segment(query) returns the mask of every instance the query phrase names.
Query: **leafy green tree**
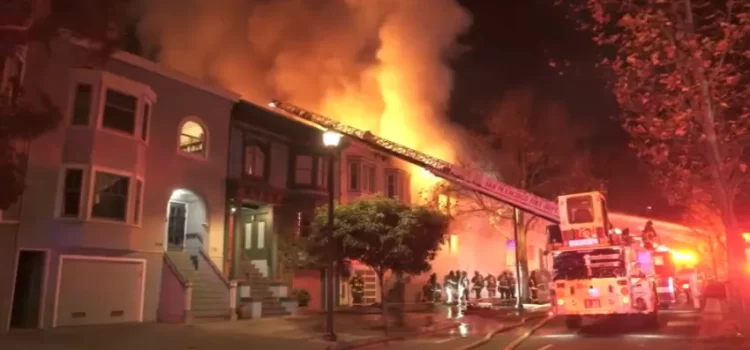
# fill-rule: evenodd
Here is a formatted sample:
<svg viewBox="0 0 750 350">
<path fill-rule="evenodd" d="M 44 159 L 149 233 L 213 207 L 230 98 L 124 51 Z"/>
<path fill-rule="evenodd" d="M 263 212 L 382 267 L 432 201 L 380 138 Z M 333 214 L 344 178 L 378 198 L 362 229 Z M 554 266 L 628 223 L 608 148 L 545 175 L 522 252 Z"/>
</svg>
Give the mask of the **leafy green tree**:
<svg viewBox="0 0 750 350">
<path fill-rule="evenodd" d="M 28 62 L 40 63 L 38 59 L 26 60 L 27 53 L 44 54 L 38 50 L 33 50 L 29 48 L 44 48 L 55 38 L 64 37 L 86 38 L 100 44 L 96 50 L 92 50 L 91 61 L 86 63 L 101 64 L 120 40 L 130 0 L 20 0 L 0 2 L 0 75 L 5 77 L 0 83 L 0 210 L 4 210 L 14 203 L 24 191 L 26 160 L 29 143 L 34 139 L 56 128 L 62 118 L 59 110 L 37 84 L 45 79 L 23 79 L 24 73 L 37 75 L 39 70 L 24 67 Z"/>
<path fill-rule="evenodd" d="M 750 80 L 750 5 L 747 1 L 679 0 L 645 1 L 588 0 L 559 2 L 567 7 L 579 27 L 591 35 L 594 42 L 602 48 L 600 67 L 609 75 L 613 92 L 622 110 L 620 121 L 633 138 L 632 145 L 674 202 L 700 201 L 703 208 L 715 211 L 725 229 L 728 252 L 732 298 L 737 311 L 750 307 L 750 289 L 741 287 L 750 283 L 750 277 L 743 271 L 746 262 L 735 202 L 739 192 L 746 190 L 750 160 L 750 102 L 747 85 Z M 748 318 L 738 314 L 739 320 Z M 744 327 L 750 330 L 750 321 Z"/>
<path fill-rule="evenodd" d="M 484 117 L 483 128 L 473 131 L 467 139 L 469 152 L 464 152 L 465 156 L 461 161 L 465 167 L 476 168 L 505 183 L 552 200 L 561 194 L 600 190 L 605 183 L 593 175 L 589 152 L 585 145 L 586 138 L 590 135 L 590 130 L 572 121 L 561 102 L 539 100 L 529 89 L 517 89 L 508 91 L 499 99 L 480 111 Z M 447 195 L 455 200 L 451 213 L 456 216 L 471 215 L 487 216 L 495 226 L 513 219 L 513 211 L 511 207 L 459 185 L 445 182 L 435 189 L 434 195 Z M 522 299 L 528 299 L 528 234 L 541 219 L 532 214 L 521 212 L 518 221 L 519 238 L 516 247 L 522 278 L 520 282 Z M 513 233 L 506 233 L 510 239 Z"/>
<path fill-rule="evenodd" d="M 444 241 L 447 232 L 449 218 L 438 211 L 424 206 L 409 206 L 396 199 L 381 195 L 359 198 L 349 203 L 337 205 L 334 212 L 334 222 L 332 235 L 327 229 L 328 215 L 326 206 L 321 207 L 316 213 L 315 224 L 317 228 L 308 240 L 307 248 L 310 255 L 324 261 L 330 258 L 332 243 L 338 247 L 337 260 L 346 260 L 357 261 L 371 268 L 377 275 L 381 296 L 384 325 L 387 330 L 386 301 L 384 278 L 389 273 L 398 276 L 405 274 L 420 274 L 431 270 L 431 264 Z"/>
</svg>

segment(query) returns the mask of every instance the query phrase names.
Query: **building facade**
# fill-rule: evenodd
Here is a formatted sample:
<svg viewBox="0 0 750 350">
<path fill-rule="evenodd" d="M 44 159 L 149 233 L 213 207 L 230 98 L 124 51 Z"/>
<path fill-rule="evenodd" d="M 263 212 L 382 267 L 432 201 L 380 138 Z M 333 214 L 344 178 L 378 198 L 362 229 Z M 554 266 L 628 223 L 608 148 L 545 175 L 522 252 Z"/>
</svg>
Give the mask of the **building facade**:
<svg viewBox="0 0 750 350">
<path fill-rule="evenodd" d="M 194 255 L 219 264 L 223 262 L 226 170 L 228 143 L 224 136 L 229 128 L 231 109 L 239 97 L 235 94 L 203 85 L 136 56 L 118 52 L 101 67 L 87 66 L 89 52 L 85 42 L 62 40 L 53 43 L 49 52 L 43 47 L 29 46 L 24 55 L 23 81 L 30 86 L 40 86 L 64 115 L 58 128 L 31 142 L 28 151 L 27 187 L 21 199 L 4 213 L 0 227 L 0 246 L 3 251 L 0 272 L 4 287 L 0 288 L 0 327 L 52 327 L 69 325 L 156 321 L 161 307 L 165 251 L 171 250 L 194 250 Z"/>
</svg>

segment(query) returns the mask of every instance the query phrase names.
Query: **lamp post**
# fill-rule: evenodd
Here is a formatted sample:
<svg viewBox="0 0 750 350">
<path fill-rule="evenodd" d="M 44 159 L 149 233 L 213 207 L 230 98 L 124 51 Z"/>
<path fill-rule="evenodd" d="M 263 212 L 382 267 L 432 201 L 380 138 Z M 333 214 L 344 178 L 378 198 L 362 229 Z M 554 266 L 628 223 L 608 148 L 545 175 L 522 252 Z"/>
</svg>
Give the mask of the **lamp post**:
<svg viewBox="0 0 750 350">
<path fill-rule="evenodd" d="M 338 288 L 336 286 L 336 263 L 338 254 L 336 245 L 333 238 L 334 212 L 335 181 L 334 180 L 335 168 L 334 164 L 336 151 L 340 143 L 342 135 L 330 130 L 323 133 L 323 144 L 329 150 L 328 169 L 327 177 L 328 183 L 328 215 L 327 230 L 329 235 L 330 249 L 329 263 L 327 276 L 326 311 L 326 340 L 333 341 L 337 340 L 334 324 L 335 306 L 335 293 Z"/>
</svg>

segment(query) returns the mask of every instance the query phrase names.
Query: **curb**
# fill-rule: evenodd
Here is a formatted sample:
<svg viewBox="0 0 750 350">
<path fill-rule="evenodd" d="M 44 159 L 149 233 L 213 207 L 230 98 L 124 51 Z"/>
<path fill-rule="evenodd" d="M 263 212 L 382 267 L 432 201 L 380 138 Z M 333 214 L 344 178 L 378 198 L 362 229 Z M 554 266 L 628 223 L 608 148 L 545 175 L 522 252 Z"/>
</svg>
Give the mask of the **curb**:
<svg viewBox="0 0 750 350">
<path fill-rule="evenodd" d="M 518 338 L 505 347 L 503 350 L 512 350 L 514 349 L 530 336 L 537 330 L 543 326 L 550 320 L 555 316 L 550 315 L 544 318 L 544 319 Z"/>
<path fill-rule="evenodd" d="M 488 333 L 484 338 L 472 343 L 457 349 L 458 350 L 471 350 L 483 345 L 487 343 L 496 335 L 500 333 L 504 332 L 523 326 L 527 322 L 531 320 L 539 318 L 544 316 L 537 315 L 539 316 L 534 316 L 522 318 L 520 321 L 509 325 L 502 326 Z"/>
<path fill-rule="evenodd" d="M 416 332 L 408 335 L 404 335 L 380 338 L 373 339 L 355 343 L 336 343 L 332 344 L 325 349 L 330 350 L 339 350 L 360 349 L 392 342 L 404 341 L 444 330 L 453 328 L 457 326 L 457 322 L 454 320 L 448 320 L 436 324 L 434 328 L 429 330 Z"/>
</svg>

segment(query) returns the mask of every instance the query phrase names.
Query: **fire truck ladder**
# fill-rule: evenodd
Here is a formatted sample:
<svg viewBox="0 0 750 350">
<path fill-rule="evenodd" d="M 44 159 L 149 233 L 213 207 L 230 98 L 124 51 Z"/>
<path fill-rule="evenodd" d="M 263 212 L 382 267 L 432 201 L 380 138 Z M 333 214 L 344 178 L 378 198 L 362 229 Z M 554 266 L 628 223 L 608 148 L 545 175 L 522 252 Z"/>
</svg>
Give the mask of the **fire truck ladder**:
<svg viewBox="0 0 750 350">
<path fill-rule="evenodd" d="M 274 100 L 268 106 L 284 112 L 294 119 L 351 137 L 376 149 L 421 167 L 438 177 L 459 184 L 496 200 L 521 209 L 555 223 L 560 221 L 557 203 L 516 188 L 487 176 L 480 171 L 460 167 L 404 146 L 373 134 L 369 131 L 364 131 L 285 102 Z"/>
</svg>

